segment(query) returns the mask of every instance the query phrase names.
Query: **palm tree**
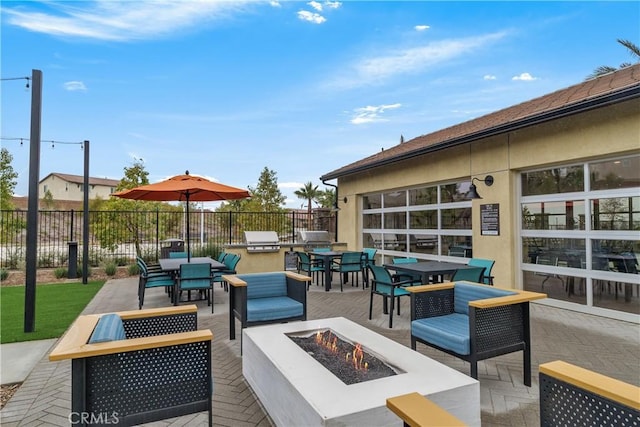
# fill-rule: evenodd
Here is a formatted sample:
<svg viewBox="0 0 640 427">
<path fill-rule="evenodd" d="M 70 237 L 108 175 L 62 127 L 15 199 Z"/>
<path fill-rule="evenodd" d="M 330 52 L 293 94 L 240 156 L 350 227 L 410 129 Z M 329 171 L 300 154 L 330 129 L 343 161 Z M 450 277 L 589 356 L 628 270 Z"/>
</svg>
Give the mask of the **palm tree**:
<svg viewBox="0 0 640 427">
<path fill-rule="evenodd" d="M 595 69 L 594 72 L 587 77 L 587 80 L 593 79 L 602 75 L 628 67 L 634 64 L 626 62 L 621 64 L 618 68 L 610 66 L 600 66 Z M 640 62 L 640 47 L 628 40 L 621 39 L 617 39 L 618 43 L 627 48 L 630 53 L 636 60 L 635 62 L 636 63 Z"/>
<path fill-rule="evenodd" d="M 303 187 L 293 193 L 299 198 L 307 200 L 307 207 L 308 219 L 312 218 L 311 217 L 312 202 L 316 200 L 319 196 L 318 185 L 314 186 L 311 182 L 307 182 Z"/>
</svg>

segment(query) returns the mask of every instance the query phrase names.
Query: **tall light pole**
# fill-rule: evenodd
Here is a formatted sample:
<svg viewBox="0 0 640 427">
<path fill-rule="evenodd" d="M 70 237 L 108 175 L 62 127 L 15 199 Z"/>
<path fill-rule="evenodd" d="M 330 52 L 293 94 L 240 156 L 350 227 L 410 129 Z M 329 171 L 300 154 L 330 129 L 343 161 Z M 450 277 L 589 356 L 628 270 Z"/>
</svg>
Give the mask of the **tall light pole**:
<svg viewBox="0 0 640 427">
<path fill-rule="evenodd" d="M 30 147 L 29 176 L 28 205 L 26 239 L 26 268 L 24 332 L 33 332 L 35 325 L 35 306 L 37 271 L 37 239 L 38 229 L 39 177 L 40 155 L 41 125 L 42 97 L 42 71 L 33 69 L 31 80 L 32 91 L 31 106 Z"/>
</svg>

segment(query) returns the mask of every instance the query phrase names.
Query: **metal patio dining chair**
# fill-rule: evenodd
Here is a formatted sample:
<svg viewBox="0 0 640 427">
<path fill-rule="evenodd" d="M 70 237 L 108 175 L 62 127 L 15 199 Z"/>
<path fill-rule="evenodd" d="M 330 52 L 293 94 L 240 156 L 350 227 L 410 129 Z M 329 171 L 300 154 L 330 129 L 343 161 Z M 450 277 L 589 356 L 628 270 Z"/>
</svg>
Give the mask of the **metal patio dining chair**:
<svg viewBox="0 0 640 427">
<path fill-rule="evenodd" d="M 331 267 L 332 272 L 336 272 L 340 273 L 340 279 L 341 293 L 343 290 L 344 276 L 351 273 L 351 284 L 357 286 L 358 274 L 363 272 L 362 257 L 362 252 L 343 252 L 338 260 L 333 260 Z"/>
<path fill-rule="evenodd" d="M 204 292 L 208 303 L 212 308 L 212 314 L 214 309 L 211 269 L 210 263 L 186 263 L 180 265 L 179 275 L 176 280 L 176 289 L 174 293 L 174 305 L 178 305 L 180 298 L 182 292 L 195 290 Z"/>
<path fill-rule="evenodd" d="M 324 281 L 324 263 L 322 259 L 312 259 L 307 253 L 298 251 L 296 253 L 298 258 L 297 271 L 299 273 L 304 273 L 309 276 L 313 278 L 317 286 L 319 285 L 319 277 L 323 277 Z M 311 282 L 307 282 L 307 289 L 308 290 Z"/>
<path fill-rule="evenodd" d="M 400 281 L 394 280 L 390 272 L 384 266 L 371 265 L 368 267 L 372 275 L 370 286 L 369 320 L 372 320 L 373 298 L 374 294 L 379 295 L 383 297 L 383 314 L 389 314 L 389 328 L 392 328 L 393 322 L 393 312 L 397 300 L 397 312 L 400 316 L 400 297 L 410 295 L 403 287 L 407 286 L 411 286 L 412 280 Z M 390 308 L 387 301 L 390 300 Z"/>
</svg>

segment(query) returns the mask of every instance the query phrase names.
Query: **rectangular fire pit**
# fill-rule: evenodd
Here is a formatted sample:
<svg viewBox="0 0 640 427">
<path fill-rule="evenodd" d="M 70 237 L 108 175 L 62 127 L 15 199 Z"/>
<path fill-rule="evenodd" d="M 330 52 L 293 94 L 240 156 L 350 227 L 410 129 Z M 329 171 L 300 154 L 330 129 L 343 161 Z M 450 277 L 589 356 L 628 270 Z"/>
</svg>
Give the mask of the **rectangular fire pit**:
<svg viewBox="0 0 640 427">
<path fill-rule="evenodd" d="M 339 426 L 350 425 L 375 426 L 402 425 L 402 421 L 386 408 L 386 398 L 415 391 L 429 398 L 469 425 L 480 426 L 480 393 L 478 381 L 353 322 L 341 317 L 247 328 L 243 330 L 243 375 L 274 422 L 279 426 Z M 296 344 L 289 336 L 316 330 L 322 331 L 329 329 L 348 341 L 361 344 L 363 349 L 392 366 L 399 373 L 388 377 L 347 385 Z"/>
</svg>

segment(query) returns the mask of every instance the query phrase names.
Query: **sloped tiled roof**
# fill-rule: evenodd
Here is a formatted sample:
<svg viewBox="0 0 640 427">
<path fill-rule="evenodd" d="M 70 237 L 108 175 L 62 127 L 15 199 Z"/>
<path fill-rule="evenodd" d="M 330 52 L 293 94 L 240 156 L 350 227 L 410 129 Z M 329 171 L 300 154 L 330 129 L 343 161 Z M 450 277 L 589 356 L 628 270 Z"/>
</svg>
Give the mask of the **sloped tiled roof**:
<svg viewBox="0 0 640 427">
<path fill-rule="evenodd" d="M 84 177 L 79 175 L 66 174 L 58 173 L 51 173 L 41 181 L 43 181 L 50 176 L 54 176 L 71 183 L 84 184 Z M 89 185 L 97 185 L 111 187 L 116 187 L 120 182 L 120 180 L 109 179 L 105 178 L 99 178 L 89 177 Z"/>
<path fill-rule="evenodd" d="M 415 138 L 330 172 L 320 177 L 322 181 L 334 179 L 373 168 L 404 160 L 431 152 L 471 142 L 490 136 L 507 132 L 524 127 L 635 98 L 640 97 L 640 64 L 637 64 L 569 87 L 480 117 L 466 122 Z"/>
</svg>

